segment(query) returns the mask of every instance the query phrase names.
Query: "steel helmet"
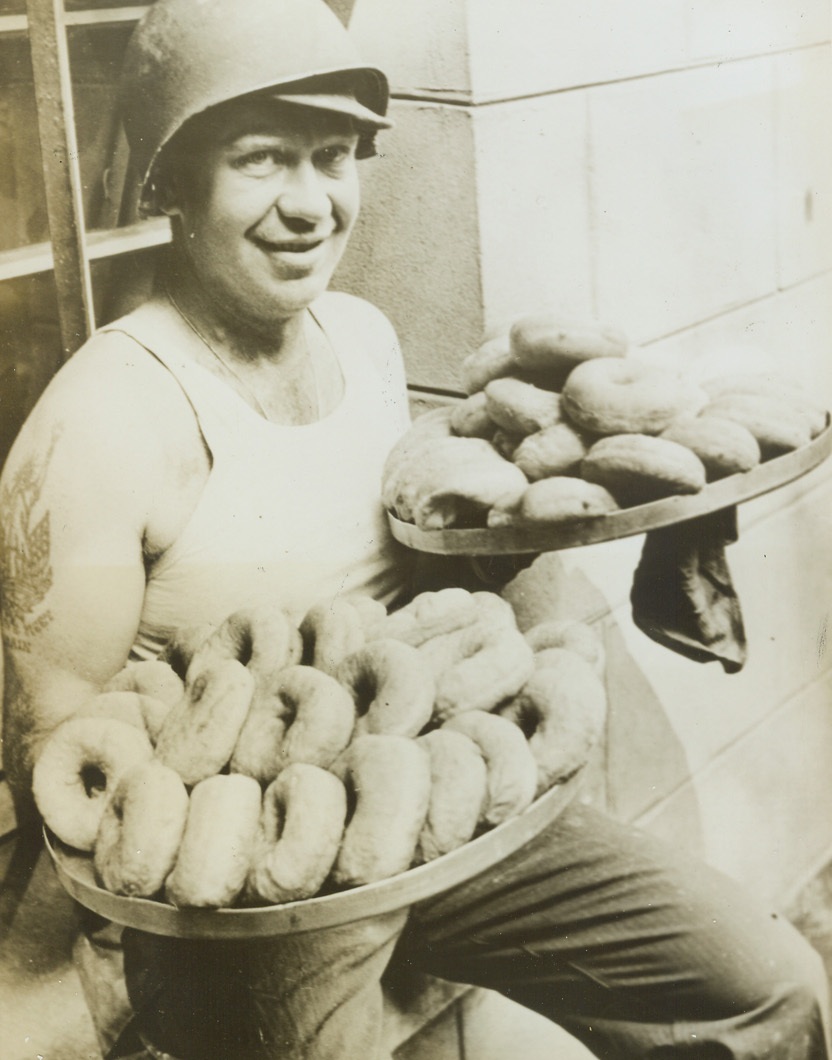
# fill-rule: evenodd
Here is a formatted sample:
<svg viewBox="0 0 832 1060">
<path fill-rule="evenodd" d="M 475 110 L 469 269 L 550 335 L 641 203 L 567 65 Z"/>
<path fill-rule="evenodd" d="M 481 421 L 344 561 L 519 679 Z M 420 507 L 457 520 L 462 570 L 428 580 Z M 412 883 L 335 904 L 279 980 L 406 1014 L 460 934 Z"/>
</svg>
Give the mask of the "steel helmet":
<svg viewBox="0 0 832 1060">
<path fill-rule="evenodd" d="M 362 64 L 344 26 L 323 0 L 157 0 L 137 25 L 126 51 L 120 90 L 120 108 L 134 166 L 145 194 L 160 151 L 189 119 L 218 104 L 252 93 L 276 88 L 275 97 L 348 115 L 365 134 L 362 154 L 372 154 L 372 136 L 376 130 L 392 126 L 385 116 L 389 94 L 388 81 L 381 70 Z"/>
</svg>

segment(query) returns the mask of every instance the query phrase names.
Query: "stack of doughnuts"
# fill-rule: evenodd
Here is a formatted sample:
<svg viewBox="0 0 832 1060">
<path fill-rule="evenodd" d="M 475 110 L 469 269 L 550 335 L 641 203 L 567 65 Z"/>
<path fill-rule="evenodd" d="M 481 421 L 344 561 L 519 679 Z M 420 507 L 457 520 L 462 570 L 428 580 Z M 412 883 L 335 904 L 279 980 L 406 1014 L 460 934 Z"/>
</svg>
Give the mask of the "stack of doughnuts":
<svg viewBox="0 0 832 1060">
<path fill-rule="evenodd" d="M 519 317 L 502 335 L 491 337 L 462 362 L 461 372 L 466 398 L 421 416 L 396 448 L 383 478 L 384 502 L 393 515 L 424 530 L 473 527 L 535 526 L 598 518 L 613 511 L 680 494 L 695 494 L 714 480 L 753 469 L 759 462 L 808 444 L 827 425 L 827 413 L 793 381 L 784 376 L 731 374 L 701 383 L 681 373 L 648 363 L 617 329 L 593 320 L 570 319 L 555 311 Z"/>
<path fill-rule="evenodd" d="M 231 614 L 218 628 L 171 638 L 177 649 L 164 653 L 171 662 L 130 663 L 47 737 L 35 764 L 32 789 L 45 822 L 63 843 L 90 853 L 99 883 L 116 894 L 202 908 L 285 903 L 386 878 L 448 853 L 527 808 L 534 798 L 581 767 L 603 726 L 602 652 L 590 627 L 519 631 L 511 605 L 495 594 L 451 588 L 419 595 L 396 612 L 364 597 L 320 601 L 297 625 L 278 607 L 251 608 Z M 554 650 L 563 659 L 545 661 Z"/>
</svg>

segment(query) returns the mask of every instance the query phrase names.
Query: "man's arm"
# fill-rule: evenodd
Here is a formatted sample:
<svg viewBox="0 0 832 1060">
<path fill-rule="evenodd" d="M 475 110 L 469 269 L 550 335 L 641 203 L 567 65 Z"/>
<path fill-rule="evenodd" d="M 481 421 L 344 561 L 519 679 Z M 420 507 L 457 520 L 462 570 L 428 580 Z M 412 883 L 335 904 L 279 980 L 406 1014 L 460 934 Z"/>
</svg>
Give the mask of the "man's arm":
<svg viewBox="0 0 832 1060">
<path fill-rule="evenodd" d="M 122 383 L 117 360 L 107 348 L 109 360 L 81 354 L 55 380 L 18 436 L 0 481 L 0 563 L 5 675 L 3 722 L 3 758 L 21 822 L 34 817 L 30 794 L 32 764 L 44 738 L 125 663 L 137 630 L 145 588 L 144 558 L 154 509 L 169 490 L 165 449 L 170 437 L 155 417 L 160 406 L 144 400 L 141 369 Z"/>
</svg>

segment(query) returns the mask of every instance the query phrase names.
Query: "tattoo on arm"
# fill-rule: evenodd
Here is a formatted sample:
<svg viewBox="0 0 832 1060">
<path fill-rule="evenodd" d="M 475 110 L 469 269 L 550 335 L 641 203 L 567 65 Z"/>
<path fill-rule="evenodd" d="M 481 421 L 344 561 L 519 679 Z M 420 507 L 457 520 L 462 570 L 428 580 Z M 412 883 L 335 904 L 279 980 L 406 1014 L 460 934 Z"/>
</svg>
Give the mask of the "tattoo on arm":
<svg viewBox="0 0 832 1060">
<path fill-rule="evenodd" d="M 45 602 L 53 581 L 50 550 L 50 512 L 41 505 L 41 496 L 48 466 L 55 444 L 54 439 L 47 453 L 40 459 L 33 455 L 23 461 L 0 492 L 0 564 L 2 619 L 4 636 L 9 646 L 24 651 L 29 650 L 32 638 L 47 628 L 53 617 Z"/>
</svg>

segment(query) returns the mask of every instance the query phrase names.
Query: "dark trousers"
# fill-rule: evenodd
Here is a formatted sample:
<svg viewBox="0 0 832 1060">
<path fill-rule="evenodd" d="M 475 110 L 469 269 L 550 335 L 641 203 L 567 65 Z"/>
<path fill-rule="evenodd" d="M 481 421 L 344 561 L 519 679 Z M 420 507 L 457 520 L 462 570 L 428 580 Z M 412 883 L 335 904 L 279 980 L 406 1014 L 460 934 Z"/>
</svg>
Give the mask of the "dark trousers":
<svg viewBox="0 0 832 1060">
<path fill-rule="evenodd" d="M 411 910 L 329 930 L 255 942 L 197 942 L 158 938 L 127 930 L 123 937 L 126 978 L 136 1022 L 146 1041 L 182 1060 L 254 1060 L 374 1060 L 381 1055 L 381 976 L 391 959 L 446 979 L 490 988 L 562 1025 L 601 1058 L 649 1058 L 817 1060 L 827 1056 L 825 1034 L 827 986 L 819 958 L 789 924 L 774 914 L 755 908 L 743 891 L 716 873 L 641 832 L 623 826 L 586 807 L 574 805 L 534 841 L 492 870 Z"/>
</svg>

